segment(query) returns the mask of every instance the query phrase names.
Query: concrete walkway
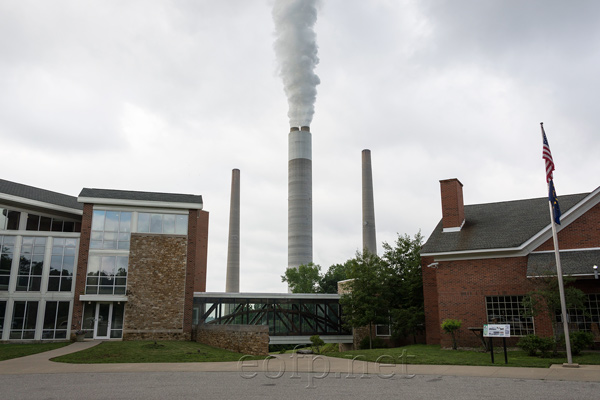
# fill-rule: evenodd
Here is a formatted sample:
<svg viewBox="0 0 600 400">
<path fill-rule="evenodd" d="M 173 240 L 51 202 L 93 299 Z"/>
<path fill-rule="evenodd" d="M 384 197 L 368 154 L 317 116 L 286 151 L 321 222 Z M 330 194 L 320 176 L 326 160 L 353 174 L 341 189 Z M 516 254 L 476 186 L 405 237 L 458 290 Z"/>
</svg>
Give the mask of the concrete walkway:
<svg viewBox="0 0 600 400">
<path fill-rule="evenodd" d="M 542 380 L 556 380 L 600 382 L 600 365 L 584 365 L 574 369 L 555 364 L 549 368 L 524 368 L 497 366 L 417 365 L 396 365 L 380 364 L 355 360 L 318 356 L 276 355 L 274 359 L 256 361 L 197 363 L 139 363 L 117 364 L 69 364 L 50 361 L 51 358 L 87 349 L 101 343 L 101 341 L 86 341 L 74 343 L 58 349 L 29 356 L 7 360 L 0 362 L 0 374 L 6 375 L 15 374 L 43 374 L 78 373 L 177 372 L 239 372 L 241 376 L 249 377 L 255 373 L 274 375 L 282 374 L 312 373 L 321 375 L 332 374 L 339 376 L 360 376 L 365 373 L 379 375 L 383 377 L 392 375 L 409 378 L 413 375 L 464 376 Z"/>
</svg>

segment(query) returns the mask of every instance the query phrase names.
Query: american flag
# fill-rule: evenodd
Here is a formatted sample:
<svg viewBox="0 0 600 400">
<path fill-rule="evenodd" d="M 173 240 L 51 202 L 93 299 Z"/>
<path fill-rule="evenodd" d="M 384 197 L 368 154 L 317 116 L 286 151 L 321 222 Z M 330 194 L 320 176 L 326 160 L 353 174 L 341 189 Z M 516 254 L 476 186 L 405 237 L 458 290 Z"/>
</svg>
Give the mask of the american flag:
<svg viewBox="0 0 600 400">
<path fill-rule="evenodd" d="M 545 161 L 546 171 L 546 179 L 548 184 L 553 178 L 553 172 L 555 169 L 552 156 L 547 139 L 543 126 L 543 123 L 540 123 L 543 137 L 543 153 L 542 157 Z"/>
</svg>

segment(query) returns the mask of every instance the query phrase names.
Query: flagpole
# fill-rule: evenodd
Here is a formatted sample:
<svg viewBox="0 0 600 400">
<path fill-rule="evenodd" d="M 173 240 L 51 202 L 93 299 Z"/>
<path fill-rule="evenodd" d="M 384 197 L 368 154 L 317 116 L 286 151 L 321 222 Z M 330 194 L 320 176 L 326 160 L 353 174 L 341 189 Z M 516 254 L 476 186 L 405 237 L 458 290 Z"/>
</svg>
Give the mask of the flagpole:
<svg viewBox="0 0 600 400">
<path fill-rule="evenodd" d="M 568 320 L 565 296 L 564 291 L 564 287 L 562 269 L 560 260 L 559 249 L 556 226 L 554 216 L 551 200 L 549 198 L 549 208 L 553 238 L 554 250 L 557 270 L 557 274 L 560 298 L 561 306 L 561 310 L 567 357 L 567 364 L 573 364 L 572 359 L 569 330 L 568 327 Z M 543 122 L 540 122 L 542 137 L 544 138 Z M 548 192 L 550 192 L 550 184 L 548 181 Z"/>
</svg>

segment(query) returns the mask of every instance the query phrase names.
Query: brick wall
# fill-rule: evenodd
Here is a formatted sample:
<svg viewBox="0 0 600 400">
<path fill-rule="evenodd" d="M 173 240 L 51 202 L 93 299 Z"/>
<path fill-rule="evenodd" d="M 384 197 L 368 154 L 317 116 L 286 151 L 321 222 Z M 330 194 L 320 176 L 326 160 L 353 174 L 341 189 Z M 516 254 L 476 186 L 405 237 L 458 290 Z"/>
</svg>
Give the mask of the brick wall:
<svg viewBox="0 0 600 400">
<path fill-rule="evenodd" d="M 178 236 L 132 233 L 131 238 L 128 273 L 128 301 L 125 306 L 125 314 L 123 340 L 150 339 L 154 340 L 165 339 L 189 339 L 191 335 L 191 330 L 186 332 L 184 328 L 184 308 L 186 292 L 186 265 L 187 245 L 185 236 Z"/>
<path fill-rule="evenodd" d="M 438 297 L 437 288 L 436 269 L 426 267 L 434 262 L 433 257 L 422 257 L 421 261 L 423 282 L 424 305 L 426 333 L 426 343 L 430 344 L 434 343 L 437 344 L 440 340 L 440 319 L 438 305 Z"/>
<path fill-rule="evenodd" d="M 559 249 L 594 248 L 600 247 L 600 204 L 597 204 L 582 216 L 560 230 L 557 235 L 559 244 Z M 553 239 L 549 238 L 546 242 L 536 249 L 535 251 L 554 250 Z"/>
<path fill-rule="evenodd" d="M 480 346 L 480 340 L 467 328 L 472 327 L 482 327 L 487 321 L 485 296 L 496 296 L 524 295 L 534 288 L 532 280 L 526 279 L 527 257 L 514 257 L 477 260 L 466 260 L 446 262 L 440 262 L 437 269 L 429 268 L 424 268 L 424 276 L 435 272 L 435 282 L 437 283 L 438 315 L 436 320 L 435 313 L 428 310 L 428 304 L 433 301 L 433 294 L 428 292 L 432 278 L 424 288 L 429 301 L 426 305 L 427 343 L 437 343 L 435 336 L 439 335 L 439 342 L 442 347 L 452 347 L 451 338 L 449 334 L 441 332 L 440 326 L 443 320 L 449 318 L 462 320 L 462 326 L 458 333 L 459 346 L 474 347 Z M 551 327 L 544 316 L 538 316 L 535 320 L 536 334 L 546 335 L 551 333 Z M 519 339 L 513 338 L 510 343 L 515 342 Z"/>
<path fill-rule="evenodd" d="M 269 335 L 267 326 L 259 325 L 231 325 L 203 324 L 197 326 L 195 335 L 196 341 L 210 346 L 224 349 L 244 354 L 255 355 L 268 355 L 269 343 Z"/>
</svg>

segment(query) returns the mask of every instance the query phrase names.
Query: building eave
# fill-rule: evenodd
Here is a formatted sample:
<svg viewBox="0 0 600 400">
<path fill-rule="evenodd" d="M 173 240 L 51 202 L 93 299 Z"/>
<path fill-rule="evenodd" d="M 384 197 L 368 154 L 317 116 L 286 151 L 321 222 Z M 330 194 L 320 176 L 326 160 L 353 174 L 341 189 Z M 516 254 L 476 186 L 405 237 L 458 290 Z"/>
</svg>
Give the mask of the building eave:
<svg viewBox="0 0 600 400">
<path fill-rule="evenodd" d="M 127 206 L 145 208 L 151 207 L 156 208 L 181 209 L 190 209 L 203 210 L 203 203 L 189 203 L 167 202 L 140 200 L 130 200 L 118 199 L 102 198 L 82 197 L 78 197 L 77 201 L 81 203 L 95 204 Z"/>
<path fill-rule="evenodd" d="M 40 209 L 45 209 L 76 215 L 82 215 L 84 210 L 68 207 L 62 206 L 51 203 L 41 201 L 7 194 L 3 193 L 0 193 L 0 201 L 4 200 L 5 201 L 18 204 L 23 204 L 24 206 L 28 206 Z"/>
</svg>

